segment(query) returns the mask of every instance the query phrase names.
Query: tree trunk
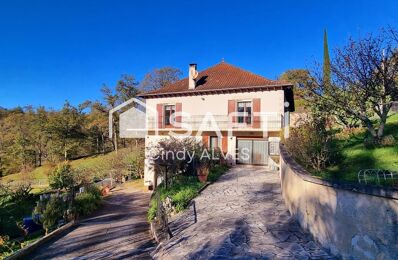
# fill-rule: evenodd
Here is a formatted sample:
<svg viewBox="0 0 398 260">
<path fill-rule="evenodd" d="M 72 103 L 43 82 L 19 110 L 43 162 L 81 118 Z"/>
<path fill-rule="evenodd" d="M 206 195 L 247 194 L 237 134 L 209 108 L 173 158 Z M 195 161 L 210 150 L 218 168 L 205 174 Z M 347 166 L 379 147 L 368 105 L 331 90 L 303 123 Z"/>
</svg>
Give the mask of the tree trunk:
<svg viewBox="0 0 398 260">
<path fill-rule="evenodd" d="M 104 155 L 105 151 L 105 143 L 104 134 L 101 134 L 102 144 L 102 152 Z"/>
<path fill-rule="evenodd" d="M 42 166 L 42 158 L 43 154 L 42 156 L 42 151 L 39 151 L 38 156 L 38 165 L 39 167 Z"/>
<path fill-rule="evenodd" d="M 114 149 L 116 152 L 117 154 L 118 148 L 118 141 L 117 134 L 115 131 L 114 138 Z"/>
<path fill-rule="evenodd" d="M 380 125 L 377 132 L 377 137 L 380 141 L 381 140 L 384 134 L 384 131 L 387 118 L 387 115 L 383 115 L 381 119 Z"/>
<path fill-rule="evenodd" d="M 367 120 L 363 120 L 363 121 L 367 127 L 369 132 L 372 136 L 373 138 L 377 139 L 377 133 L 372 123 L 369 119 L 365 119 Z"/>
</svg>

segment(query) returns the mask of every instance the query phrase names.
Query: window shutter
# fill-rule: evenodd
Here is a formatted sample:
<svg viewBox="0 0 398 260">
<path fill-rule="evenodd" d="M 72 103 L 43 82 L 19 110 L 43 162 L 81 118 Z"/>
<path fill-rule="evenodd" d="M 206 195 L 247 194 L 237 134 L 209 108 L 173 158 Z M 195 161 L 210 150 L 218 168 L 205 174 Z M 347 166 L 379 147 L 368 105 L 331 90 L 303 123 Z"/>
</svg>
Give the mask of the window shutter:
<svg viewBox="0 0 398 260">
<path fill-rule="evenodd" d="M 159 128 L 163 128 L 163 104 L 157 104 L 157 118 L 158 120 L 157 125 L 158 123 L 157 127 Z"/>
<path fill-rule="evenodd" d="M 209 136 L 205 135 L 202 135 L 202 141 L 203 147 L 204 145 L 207 149 L 209 146 Z"/>
<path fill-rule="evenodd" d="M 175 112 L 180 114 L 182 111 L 182 103 L 176 103 L 176 107 Z M 179 115 L 175 117 L 175 121 L 179 123 L 181 123 L 181 115 Z"/>
<path fill-rule="evenodd" d="M 236 101 L 234 100 L 228 100 L 228 117 L 231 113 L 236 112 Z M 236 120 L 234 115 L 232 118 L 232 122 L 233 124 Z"/>
<path fill-rule="evenodd" d="M 222 148 L 221 148 L 223 153 L 226 154 L 227 154 L 228 150 L 228 136 L 223 136 L 222 139 Z"/>
<path fill-rule="evenodd" d="M 253 110 L 253 128 L 260 128 L 261 126 L 261 117 L 258 115 L 255 114 L 261 112 L 261 99 L 259 98 L 255 98 L 252 103 L 253 105 L 252 112 Z"/>
</svg>

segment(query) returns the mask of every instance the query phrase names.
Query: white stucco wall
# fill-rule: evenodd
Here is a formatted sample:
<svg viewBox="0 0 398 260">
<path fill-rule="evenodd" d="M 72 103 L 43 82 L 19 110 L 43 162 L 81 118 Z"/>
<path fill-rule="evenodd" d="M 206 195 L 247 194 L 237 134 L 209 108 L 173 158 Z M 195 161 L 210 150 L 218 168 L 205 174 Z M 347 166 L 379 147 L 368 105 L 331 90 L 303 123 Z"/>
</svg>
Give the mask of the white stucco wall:
<svg viewBox="0 0 398 260">
<path fill-rule="evenodd" d="M 228 115 L 228 100 L 251 100 L 254 98 L 261 98 L 261 112 L 276 112 L 282 114 L 284 113 L 284 94 L 283 90 L 274 90 L 270 91 L 254 92 L 226 94 L 205 95 L 191 96 L 146 99 L 146 105 L 156 110 L 156 104 L 174 104 L 178 102 L 182 103 L 182 111 L 191 114 L 192 116 L 199 115 L 203 115 L 209 112 L 215 115 Z"/>
</svg>

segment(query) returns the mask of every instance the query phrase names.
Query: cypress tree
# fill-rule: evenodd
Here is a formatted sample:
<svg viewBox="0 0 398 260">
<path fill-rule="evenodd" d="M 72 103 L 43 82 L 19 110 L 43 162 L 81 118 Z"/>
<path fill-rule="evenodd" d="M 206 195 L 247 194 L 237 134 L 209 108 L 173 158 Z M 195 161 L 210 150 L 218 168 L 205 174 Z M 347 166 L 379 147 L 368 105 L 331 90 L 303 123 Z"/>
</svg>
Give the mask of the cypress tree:
<svg viewBox="0 0 398 260">
<path fill-rule="evenodd" d="M 324 35 L 324 57 L 323 64 L 323 79 L 324 85 L 329 85 L 331 82 L 331 72 L 330 61 L 328 45 L 327 32 L 325 28 Z"/>
</svg>

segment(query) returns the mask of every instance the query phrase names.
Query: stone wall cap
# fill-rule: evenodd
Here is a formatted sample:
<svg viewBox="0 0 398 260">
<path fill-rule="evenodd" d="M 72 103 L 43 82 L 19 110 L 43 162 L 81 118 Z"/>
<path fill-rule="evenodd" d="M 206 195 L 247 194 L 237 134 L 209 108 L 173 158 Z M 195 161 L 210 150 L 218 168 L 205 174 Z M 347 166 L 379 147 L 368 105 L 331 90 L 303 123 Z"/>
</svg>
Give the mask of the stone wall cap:
<svg viewBox="0 0 398 260">
<path fill-rule="evenodd" d="M 295 161 L 292 157 L 287 151 L 282 143 L 280 146 L 280 155 L 287 165 L 288 164 L 295 174 L 305 181 L 320 185 L 327 186 L 339 189 L 347 190 L 353 192 L 361 193 L 370 195 L 375 196 L 389 198 L 396 200 L 398 200 L 398 189 L 393 187 L 384 187 L 373 185 L 364 185 L 339 181 L 334 181 L 324 180 L 311 175 L 311 174 Z"/>
</svg>

